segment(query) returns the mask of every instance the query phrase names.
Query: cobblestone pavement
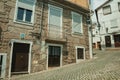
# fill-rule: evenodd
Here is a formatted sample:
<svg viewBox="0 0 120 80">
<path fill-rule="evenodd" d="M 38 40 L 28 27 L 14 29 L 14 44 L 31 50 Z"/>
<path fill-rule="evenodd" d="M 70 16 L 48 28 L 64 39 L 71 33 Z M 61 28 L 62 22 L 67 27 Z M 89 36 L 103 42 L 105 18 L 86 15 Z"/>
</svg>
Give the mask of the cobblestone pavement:
<svg viewBox="0 0 120 80">
<path fill-rule="evenodd" d="M 120 51 L 97 51 L 95 57 L 97 57 L 91 60 L 86 60 L 81 62 L 77 64 L 67 66 L 57 69 L 43 72 L 31 74 L 30 75 L 26 75 L 17 77 L 14 77 L 10 80 L 120 80 Z"/>
</svg>

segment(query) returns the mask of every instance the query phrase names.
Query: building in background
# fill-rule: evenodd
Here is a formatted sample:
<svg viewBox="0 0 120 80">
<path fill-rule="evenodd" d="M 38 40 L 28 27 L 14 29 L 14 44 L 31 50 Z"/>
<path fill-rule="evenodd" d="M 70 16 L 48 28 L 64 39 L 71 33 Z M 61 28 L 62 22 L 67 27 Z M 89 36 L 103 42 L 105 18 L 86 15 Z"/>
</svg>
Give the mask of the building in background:
<svg viewBox="0 0 120 80">
<path fill-rule="evenodd" d="M 89 9 L 88 2 L 87 0 L 8 0 L 6 1 L 2 0 L 1 2 L 0 0 L 0 5 L 1 9 L 0 10 L 0 53 L 6 54 L 7 58 L 6 57 L 6 61 L 2 62 L 4 59 L 4 57 L 0 57 L 1 63 L 0 65 L 6 65 L 6 68 L 4 67 L 3 71 L 7 72 L 5 73 L 6 77 L 10 77 L 11 75 L 25 73 L 31 73 L 38 72 L 44 70 L 46 70 L 52 67 L 61 67 L 68 64 L 79 62 L 80 60 L 89 59 L 91 54 L 89 52 L 89 47 L 88 26 L 86 23 L 87 17 L 90 13 Z M 0 70 L 1 74 L 3 70 Z"/>
<path fill-rule="evenodd" d="M 107 1 L 95 10 L 96 11 L 97 19 L 98 24 L 100 32 L 100 40 L 102 49 L 111 48 L 115 48 L 120 47 L 120 15 L 119 17 L 120 13 L 120 1 L 118 0 L 109 0 Z"/>
<path fill-rule="evenodd" d="M 92 25 L 92 32 L 93 44 L 93 49 L 100 49 L 101 48 L 100 41 L 99 30 L 98 26 L 96 22 L 93 22 Z"/>
</svg>

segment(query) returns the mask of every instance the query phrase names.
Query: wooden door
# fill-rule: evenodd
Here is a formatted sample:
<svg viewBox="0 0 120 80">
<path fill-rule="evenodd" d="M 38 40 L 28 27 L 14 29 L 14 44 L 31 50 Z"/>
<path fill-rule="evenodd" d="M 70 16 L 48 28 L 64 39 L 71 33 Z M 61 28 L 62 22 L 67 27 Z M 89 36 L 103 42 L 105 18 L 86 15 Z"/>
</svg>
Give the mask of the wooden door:
<svg viewBox="0 0 120 80">
<path fill-rule="evenodd" d="M 26 53 L 17 53 L 15 61 L 15 72 L 23 71 L 27 71 L 28 69 L 28 54 Z"/>
<path fill-rule="evenodd" d="M 111 47 L 111 37 L 109 36 L 105 36 L 105 43 L 106 47 Z"/>
<path fill-rule="evenodd" d="M 14 72 L 28 72 L 28 66 L 29 58 L 28 58 L 29 56 L 29 52 L 30 44 L 18 43 L 14 43 L 13 49 L 12 62 L 12 67 L 11 71 Z"/>
<path fill-rule="evenodd" d="M 120 47 L 120 34 L 118 35 L 114 35 L 114 39 L 115 47 Z"/>
</svg>

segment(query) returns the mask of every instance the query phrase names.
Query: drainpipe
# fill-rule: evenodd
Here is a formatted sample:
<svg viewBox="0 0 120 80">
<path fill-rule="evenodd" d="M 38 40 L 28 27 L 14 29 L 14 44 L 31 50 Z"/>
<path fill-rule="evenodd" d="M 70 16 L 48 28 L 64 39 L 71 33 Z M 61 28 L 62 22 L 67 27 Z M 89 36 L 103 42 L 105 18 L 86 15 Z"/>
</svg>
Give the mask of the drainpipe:
<svg viewBox="0 0 120 80">
<path fill-rule="evenodd" d="M 44 1 L 42 0 L 41 5 L 42 5 L 41 9 L 41 13 L 39 14 L 41 14 L 40 19 L 41 17 L 40 22 L 40 31 L 39 34 L 40 32 L 40 36 L 41 38 L 42 30 L 42 26 L 43 14 L 43 9 Z"/>
<path fill-rule="evenodd" d="M 92 8 L 91 4 L 91 0 L 89 0 L 89 6 L 90 14 L 89 15 L 90 19 L 89 17 L 90 22 L 88 31 L 89 39 L 89 54 L 90 52 L 89 56 L 90 54 L 90 59 L 94 58 L 93 57 L 93 49 L 92 45 L 93 41 L 92 34 L 92 21 L 91 17 L 93 14 L 91 8 Z"/>
<path fill-rule="evenodd" d="M 97 10 L 95 10 L 96 17 L 98 25 L 99 35 L 100 42 L 99 46 L 99 50 L 102 50 L 102 45 L 101 44 L 102 40 L 100 32 L 100 28 L 101 26 L 99 21 L 98 16 Z"/>
</svg>

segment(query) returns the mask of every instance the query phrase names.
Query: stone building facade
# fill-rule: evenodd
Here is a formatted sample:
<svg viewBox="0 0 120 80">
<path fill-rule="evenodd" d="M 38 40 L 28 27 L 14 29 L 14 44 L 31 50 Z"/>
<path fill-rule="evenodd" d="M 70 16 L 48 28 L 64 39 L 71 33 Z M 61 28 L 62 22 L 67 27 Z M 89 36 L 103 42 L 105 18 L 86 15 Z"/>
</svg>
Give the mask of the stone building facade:
<svg viewBox="0 0 120 80">
<path fill-rule="evenodd" d="M 88 27 L 86 23 L 86 20 L 89 13 L 89 8 L 83 7 L 79 5 L 77 5 L 68 1 L 60 0 L 43 0 L 45 1 L 40 0 L 34 1 L 36 0 L 1 0 L 0 2 L 0 6 L 2 6 L 0 10 L 0 53 L 8 54 L 7 55 L 5 73 L 6 77 L 9 77 L 14 74 L 23 73 L 32 73 L 41 71 L 49 69 L 49 67 L 61 67 L 65 65 L 78 62 L 82 59 L 89 59 L 90 57 L 89 48 Z M 78 27 L 75 30 L 74 27 Z"/>
</svg>

